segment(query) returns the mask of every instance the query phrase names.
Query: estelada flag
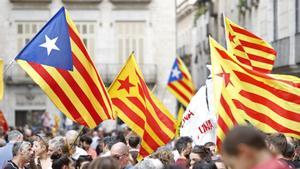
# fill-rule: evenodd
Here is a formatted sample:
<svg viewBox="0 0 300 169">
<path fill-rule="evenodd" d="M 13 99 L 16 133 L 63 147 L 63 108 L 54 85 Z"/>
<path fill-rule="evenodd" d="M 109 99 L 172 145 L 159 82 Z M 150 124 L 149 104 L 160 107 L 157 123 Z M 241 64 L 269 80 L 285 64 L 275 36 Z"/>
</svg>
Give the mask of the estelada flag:
<svg viewBox="0 0 300 169">
<path fill-rule="evenodd" d="M 176 122 L 174 118 L 167 109 L 152 93 L 147 86 L 141 71 L 138 66 L 134 58 L 133 54 L 131 54 L 126 63 L 120 72 L 111 85 L 109 89 L 109 93 L 111 97 L 114 109 L 118 118 L 125 122 L 134 132 L 142 138 L 140 150 L 139 155 L 139 160 L 149 155 L 153 152 L 158 148 L 166 144 L 174 138 L 176 130 Z"/>
<path fill-rule="evenodd" d="M 220 149 L 221 143 L 226 134 L 233 126 L 241 124 L 249 124 L 257 128 L 266 133 L 270 133 L 279 132 L 296 138 L 300 138 L 300 84 L 300 78 L 284 75 L 267 74 L 252 70 L 245 67 L 237 59 L 214 40 L 210 37 L 210 45 L 211 53 L 214 94 L 215 109 L 218 114 L 217 129 L 217 144 Z"/>
<path fill-rule="evenodd" d="M 46 24 L 16 57 L 16 59 L 19 64 L 27 73 L 41 88 L 52 101 L 60 111 L 64 113 L 69 118 L 81 125 L 87 126 L 91 128 L 95 127 L 104 120 L 112 118 L 112 107 L 110 98 L 94 64 L 85 47 L 79 35 L 79 33 L 65 8 L 63 6 Z"/>
<path fill-rule="evenodd" d="M 0 126 L 2 126 L 5 132 L 8 131 L 8 126 L 9 128 L 6 118 L 4 116 L 3 112 L 1 110 L 0 113 Z"/>
<path fill-rule="evenodd" d="M 192 78 L 187 68 L 182 60 L 178 57 L 176 57 L 174 62 L 172 68 L 167 85 L 167 89 L 175 96 L 178 101 L 186 107 L 189 103 L 191 99 L 195 93 L 195 87 L 193 83 Z"/>
<path fill-rule="evenodd" d="M 242 64 L 246 67 L 250 69 L 264 73 L 271 73 L 276 57 L 276 52 L 270 44 L 261 38 L 247 30 L 241 27 L 230 20 L 226 16 L 224 20 L 225 21 L 226 41 L 228 51 L 232 53 L 238 60 Z"/>
</svg>

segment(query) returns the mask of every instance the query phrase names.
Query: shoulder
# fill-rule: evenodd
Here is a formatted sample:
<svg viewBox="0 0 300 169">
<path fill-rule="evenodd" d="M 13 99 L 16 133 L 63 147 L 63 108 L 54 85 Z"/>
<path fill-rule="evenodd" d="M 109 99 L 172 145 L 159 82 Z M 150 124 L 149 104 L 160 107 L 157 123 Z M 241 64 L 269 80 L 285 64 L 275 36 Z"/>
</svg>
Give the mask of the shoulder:
<svg viewBox="0 0 300 169">
<path fill-rule="evenodd" d="M 18 168 L 12 161 L 8 161 L 4 167 L 3 169 L 18 169 Z"/>
</svg>

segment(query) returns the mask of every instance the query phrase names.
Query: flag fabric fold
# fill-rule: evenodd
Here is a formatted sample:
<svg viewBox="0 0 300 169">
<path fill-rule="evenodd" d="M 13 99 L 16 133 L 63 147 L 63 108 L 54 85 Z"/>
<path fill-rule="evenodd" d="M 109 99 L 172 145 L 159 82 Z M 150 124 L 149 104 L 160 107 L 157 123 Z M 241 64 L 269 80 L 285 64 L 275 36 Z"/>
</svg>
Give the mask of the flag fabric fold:
<svg viewBox="0 0 300 169">
<path fill-rule="evenodd" d="M 222 141 L 229 129 L 238 124 L 246 124 L 254 126 L 262 131 L 266 133 L 280 132 L 296 138 L 300 138 L 300 97 L 299 78 L 284 75 L 266 74 L 246 68 L 246 67 L 235 59 L 233 55 L 228 52 L 214 40 L 210 37 L 210 45 L 211 53 L 214 95 L 215 110 L 218 114 L 217 144 L 220 149 Z"/>
<path fill-rule="evenodd" d="M 65 8 L 63 6 L 46 24 L 28 44 L 24 48 L 16 57 L 16 61 L 39 86 L 52 101 L 60 111 L 64 113 L 69 118 L 81 125 L 93 128 L 95 127 L 104 120 L 113 118 L 112 115 L 112 104 L 103 82 L 98 73 L 92 60 L 87 51 L 76 27 Z"/>
<path fill-rule="evenodd" d="M 179 57 L 176 57 L 176 58 L 172 67 L 167 86 L 167 89 L 175 96 L 178 101 L 186 107 L 189 103 L 192 97 L 195 93 L 195 87 L 193 83 L 192 78 L 188 70 L 188 69 L 183 62 Z"/>
<path fill-rule="evenodd" d="M 245 29 L 234 23 L 225 16 L 225 27 L 227 47 L 228 51 L 233 54 L 238 61 L 246 67 L 250 69 L 264 73 L 271 73 L 276 57 L 276 52 L 269 43 Z"/>
<path fill-rule="evenodd" d="M 147 86 L 142 75 L 141 71 L 138 66 L 132 54 L 129 58 L 124 66 L 109 88 L 109 93 L 112 99 L 113 107 L 117 117 L 123 121 L 138 135 L 142 138 L 140 151 L 139 154 L 139 160 L 149 155 L 153 152 L 158 148 L 166 144 L 174 138 L 176 130 L 176 123 L 174 118 L 169 112 L 165 106 L 153 95 Z"/>
</svg>

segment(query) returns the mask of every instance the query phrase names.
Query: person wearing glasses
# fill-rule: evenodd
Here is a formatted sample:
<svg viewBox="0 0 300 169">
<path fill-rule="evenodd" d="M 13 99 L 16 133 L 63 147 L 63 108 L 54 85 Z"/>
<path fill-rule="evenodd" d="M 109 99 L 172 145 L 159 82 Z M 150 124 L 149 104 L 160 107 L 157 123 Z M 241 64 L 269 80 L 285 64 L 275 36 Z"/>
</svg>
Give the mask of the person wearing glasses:
<svg viewBox="0 0 300 169">
<path fill-rule="evenodd" d="M 131 164 L 129 162 L 129 150 L 127 146 L 122 142 L 117 142 L 119 143 L 114 144 L 111 149 L 111 156 L 116 159 L 119 163 L 120 167 L 120 169 L 128 169 L 132 168 Z"/>
<path fill-rule="evenodd" d="M 26 169 L 25 165 L 29 164 L 30 160 L 33 158 L 34 152 L 33 152 L 31 143 L 24 141 L 22 142 L 16 142 L 13 147 L 12 154 L 13 152 L 13 159 L 8 161 L 8 162 L 3 169 Z"/>
<path fill-rule="evenodd" d="M 33 143 L 33 149 L 35 153 L 35 162 L 37 166 L 37 169 L 51 169 L 51 166 L 52 164 L 50 156 L 48 154 L 48 143 L 46 138 L 40 135 L 37 135 L 34 142 Z"/>
</svg>

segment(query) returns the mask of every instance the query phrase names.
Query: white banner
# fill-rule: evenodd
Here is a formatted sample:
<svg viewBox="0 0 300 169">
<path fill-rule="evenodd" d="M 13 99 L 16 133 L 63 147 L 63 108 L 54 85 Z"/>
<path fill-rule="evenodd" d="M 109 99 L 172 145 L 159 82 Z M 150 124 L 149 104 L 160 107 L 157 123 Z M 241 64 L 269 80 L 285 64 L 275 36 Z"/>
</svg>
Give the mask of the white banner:
<svg viewBox="0 0 300 169">
<path fill-rule="evenodd" d="M 180 132 L 180 136 L 187 136 L 191 137 L 196 145 L 202 145 L 208 142 L 214 142 L 215 144 L 216 138 L 216 116 L 213 110 L 214 107 L 212 103 L 213 100 L 212 79 L 206 80 L 206 85 L 202 86 L 196 94 L 191 100 L 191 101 L 183 115 Z"/>
</svg>

